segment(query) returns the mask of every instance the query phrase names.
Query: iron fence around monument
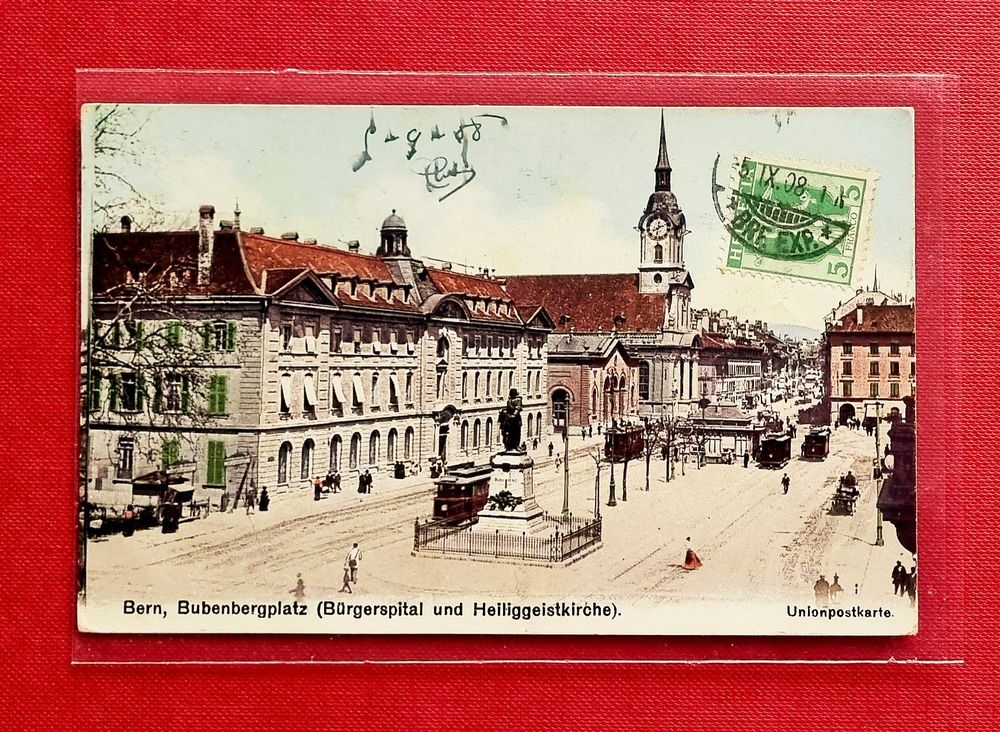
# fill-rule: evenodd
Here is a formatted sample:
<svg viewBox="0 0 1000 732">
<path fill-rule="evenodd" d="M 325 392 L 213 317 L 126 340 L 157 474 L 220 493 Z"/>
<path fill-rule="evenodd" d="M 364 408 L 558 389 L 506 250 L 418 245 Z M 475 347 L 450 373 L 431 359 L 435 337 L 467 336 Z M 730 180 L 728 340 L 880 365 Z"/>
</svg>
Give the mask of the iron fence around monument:
<svg viewBox="0 0 1000 732">
<path fill-rule="evenodd" d="M 414 551 L 418 552 L 525 560 L 558 563 L 577 555 L 585 549 L 601 541 L 602 522 L 600 518 L 565 517 L 544 515 L 546 520 L 555 526 L 554 533 L 542 536 L 496 530 L 492 532 L 474 530 L 474 524 L 455 526 L 442 521 L 430 521 L 422 524 L 418 518 L 414 525 Z"/>
</svg>

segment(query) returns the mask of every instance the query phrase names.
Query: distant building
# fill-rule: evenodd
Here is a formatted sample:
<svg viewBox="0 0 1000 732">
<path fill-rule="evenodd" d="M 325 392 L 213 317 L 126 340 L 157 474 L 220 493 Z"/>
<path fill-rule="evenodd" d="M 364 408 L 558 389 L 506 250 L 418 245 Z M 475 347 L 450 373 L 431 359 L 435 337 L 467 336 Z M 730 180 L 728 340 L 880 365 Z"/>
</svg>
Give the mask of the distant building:
<svg viewBox="0 0 1000 732">
<path fill-rule="evenodd" d="M 505 290 L 516 302 L 541 304 L 556 321 L 556 332 L 592 336 L 616 336 L 637 365 L 633 381 L 614 387 L 617 392 L 636 390 L 637 398 L 633 414 L 684 414 L 701 398 L 698 383 L 700 335 L 691 318 L 690 301 L 694 283 L 684 263 L 684 240 L 687 233 L 686 220 L 671 189 L 671 168 L 667 151 L 662 113 L 658 155 L 654 170 L 654 188 L 638 221 L 640 261 L 637 273 L 510 276 L 505 279 Z M 599 383 L 597 404 L 618 396 L 606 394 Z M 595 419 L 603 421 L 604 408 L 597 410 Z M 549 391 L 550 410 L 555 395 Z"/>
<path fill-rule="evenodd" d="M 874 416 L 874 403 L 881 403 L 881 415 L 885 416 L 895 409 L 904 410 L 904 398 L 914 395 L 916 371 L 914 336 L 914 311 L 912 305 L 859 305 L 843 317 L 828 324 L 824 335 L 825 392 L 829 401 L 830 420 L 844 421 L 855 417 Z"/>
<path fill-rule="evenodd" d="M 871 287 L 864 287 L 857 289 L 855 295 L 845 301 L 841 302 L 826 315 L 824 321 L 828 325 L 842 319 L 847 315 L 854 312 L 858 306 L 904 305 L 903 296 L 895 293 L 885 293 L 880 289 L 876 268 Z"/>
<path fill-rule="evenodd" d="M 764 425 L 752 416 L 736 406 L 723 404 L 713 404 L 703 411 L 699 409 L 692 412 L 690 420 L 695 432 L 703 442 L 705 458 L 710 461 L 718 460 L 729 454 L 735 459 L 741 459 L 745 452 L 756 456 L 764 429 Z"/>
<path fill-rule="evenodd" d="M 300 241 L 293 231 L 278 238 L 240 229 L 239 219 L 214 226 L 214 207 L 202 206 L 196 231 L 134 232 L 95 233 L 93 238 L 91 348 L 87 413 L 91 500 L 122 504 L 136 479 L 166 472 L 190 486 L 233 492 L 243 483 L 276 490 L 304 486 L 311 477 L 338 469 L 347 479 L 367 470 L 388 476 L 399 462 L 409 472 L 440 456 L 453 463 L 470 458 L 484 459 L 502 447 L 497 416 L 513 388 L 523 397 L 523 438 L 541 437 L 549 432 L 545 339 L 554 326 L 542 307 L 521 308 L 496 280 L 427 266 L 411 255 L 404 221 L 394 212 L 383 221 L 377 255 L 361 254 L 355 241 L 346 250 Z"/>
<path fill-rule="evenodd" d="M 749 400 L 756 400 L 764 386 L 764 370 L 767 360 L 764 348 L 756 343 L 739 342 L 720 333 L 704 332 L 702 336 L 702 346 L 700 354 L 701 385 L 702 395 L 714 401 L 736 404 L 744 404 Z"/>
</svg>

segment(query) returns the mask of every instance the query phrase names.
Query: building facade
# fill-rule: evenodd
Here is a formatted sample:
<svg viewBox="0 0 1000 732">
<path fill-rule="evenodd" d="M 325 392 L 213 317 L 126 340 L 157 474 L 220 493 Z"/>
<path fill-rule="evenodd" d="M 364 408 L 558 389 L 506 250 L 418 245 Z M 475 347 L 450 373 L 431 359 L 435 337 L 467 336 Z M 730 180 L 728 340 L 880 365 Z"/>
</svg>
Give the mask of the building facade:
<svg viewBox="0 0 1000 732">
<path fill-rule="evenodd" d="M 843 317 L 828 324 L 824 335 L 825 393 L 829 406 L 829 418 L 843 423 L 849 419 L 875 416 L 875 405 L 883 418 L 895 410 L 904 411 L 904 398 L 915 395 L 916 368 L 913 307 L 909 305 L 860 305 Z"/>
<path fill-rule="evenodd" d="M 294 232 L 271 238 L 258 229 L 240 230 L 239 219 L 215 228 L 213 207 L 204 206 L 195 232 L 96 233 L 94 239 L 91 341 L 87 396 L 88 476 L 91 499 L 119 505 L 135 481 L 164 471 L 196 487 L 232 492 L 251 483 L 277 491 L 306 486 L 312 477 L 337 470 L 348 480 L 366 470 L 386 476 L 400 463 L 410 473 L 439 458 L 451 463 L 485 459 L 502 445 L 497 418 L 512 388 L 522 396 L 525 439 L 549 433 L 546 337 L 554 326 L 543 308 L 521 309 L 495 280 L 427 266 L 410 254 L 405 223 L 394 211 L 383 223 L 376 255 L 362 254 L 354 243 L 346 250 L 299 241 Z"/>
<path fill-rule="evenodd" d="M 630 357 L 619 339 L 610 335 L 581 335 L 574 333 L 553 333 L 548 336 L 547 367 L 547 381 L 550 395 L 553 430 L 561 433 L 567 426 L 580 428 L 591 427 L 599 423 L 610 423 L 613 418 L 619 420 L 636 413 L 638 405 L 638 391 L 639 383 L 638 364 Z"/>
<path fill-rule="evenodd" d="M 628 355 L 637 365 L 634 384 L 637 396 L 634 414 L 655 416 L 686 413 L 702 397 L 699 385 L 699 352 L 701 339 L 691 317 L 691 295 L 694 285 L 684 263 L 684 243 L 687 232 L 686 220 L 671 189 L 671 168 L 667 151 L 664 121 L 662 113 L 658 153 L 654 171 L 654 188 L 638 221 L 640 262 L 637 273 L 511 276 L 504 280 L 506 292 L 517 301 L 542 304 L 556 322 L 556 333 L 598 337 L 612 335 L 621 341 Z M 597 402 L 602 405 L 609 397 L 599 384 Z M 626 383 L 624 391 L 629 392 L 633 385 Z"/>
<path fill-rule="evenodd" d="M 756 403 L 764 390 L 765 365 L 770 365 L 764 348 L 754 343 L 742 342 L 719 333 L 702 333 L 702 346 L 700 354 L 701 385 L 702 395 L 714 401 L 738 404 Z"/>
</svg>

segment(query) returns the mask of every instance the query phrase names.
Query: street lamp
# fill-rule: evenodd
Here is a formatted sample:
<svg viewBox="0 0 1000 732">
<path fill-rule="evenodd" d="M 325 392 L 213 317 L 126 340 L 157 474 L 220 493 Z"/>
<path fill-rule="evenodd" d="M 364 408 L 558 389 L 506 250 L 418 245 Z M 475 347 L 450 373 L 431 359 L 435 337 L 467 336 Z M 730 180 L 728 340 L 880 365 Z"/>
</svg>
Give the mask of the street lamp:
<svg viewBox="0 0 1000 732">
<path fill-rule="evenodd" d="M 562 515 L 564 520 L 568 520 L 570 516 L 569 499 L 569 428 L 570 406 L 571 398 L 567 389 L 563 410 L 564 409 L 562 422 L 563 426 L 564 446 L 564 497 Z"/>
<path fill-rule="evenodd" d="M 609 492 L 609 498 L 607 506 L 612 507 L 617 506 L 616 494 L 615 496 L 616 488 L 614 470 L 613 440 L 612 443 L 612 452 L 609 458 L 611 477 L 610 475 Z"/>
<path fill-rule="evenodd" d="M 875 433 L 875 459 L 873 465 L 873 479 L 876 475 L 881 476 L 880 462 L 881 458 L 880 451 L 880 437 L 879 435 L 881 402 L 876 400 L 874 404 L 876 414 Z M 875 546 L 884 546 L 883 533 L 883 521 L 882 512 L 876 505 L 877 521 Z M 876 478 L 876 488 L 878 483 Z"/>
</svg>

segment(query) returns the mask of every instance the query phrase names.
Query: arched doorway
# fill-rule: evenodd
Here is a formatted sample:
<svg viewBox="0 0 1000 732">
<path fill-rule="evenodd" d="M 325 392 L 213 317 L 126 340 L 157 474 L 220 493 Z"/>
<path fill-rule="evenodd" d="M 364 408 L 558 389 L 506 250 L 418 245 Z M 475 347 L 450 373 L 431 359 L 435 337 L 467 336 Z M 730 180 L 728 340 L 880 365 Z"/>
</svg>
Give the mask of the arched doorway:
<svg viewBox="0 0 1000 732">
<path fill-rule="evenodd" d="M 565 433 L 568 426 L 568 422 L 569 416 L 568 411 L 570 395 L 566 389 L 562 388 L 555 388 L 551 395 L 551 410 L 553 427 L 554 431 L 561 433 Z"/>
<path fill-rule="evenodd" d="M 844 424 L 855 417 L 856 413 L 854 405 L 850 403 L 845 403 L 840 406 L 839 413 L 839 420 L 840 424 Z"/>
</svg>

